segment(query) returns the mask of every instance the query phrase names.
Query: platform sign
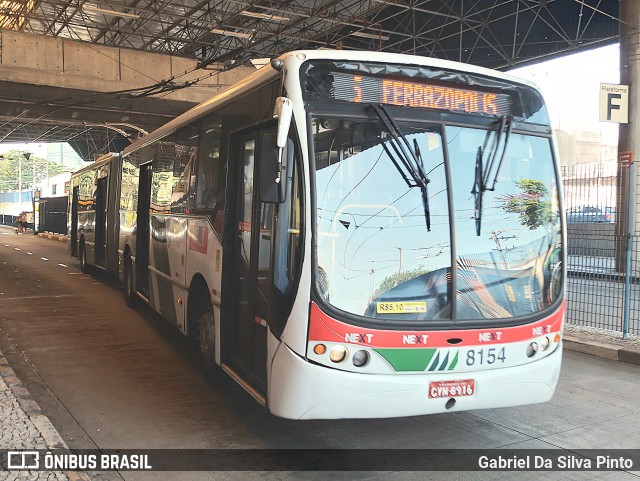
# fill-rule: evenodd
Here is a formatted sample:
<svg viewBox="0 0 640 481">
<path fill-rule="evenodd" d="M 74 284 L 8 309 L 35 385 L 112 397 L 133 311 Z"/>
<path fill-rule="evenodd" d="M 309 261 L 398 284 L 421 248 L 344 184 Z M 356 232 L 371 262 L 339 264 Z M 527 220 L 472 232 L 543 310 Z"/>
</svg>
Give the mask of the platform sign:
<svg viewBox="0 0 640 481">
<path fill-rule="evenodd" d="M 600 86 L 599 119 L 601 122 L 624 123 L 628 123 L 628 99 L 629 89 L 628 85 L 607 84 L 601 83 Z"/>
<path fill-rule="evenodd" d="M 619 164 L 623 167 L 624 167 L 628 168 L 633 160 L 633 153 L 628 151 L 623 151 L 625 152 L 620 152 L 618 156 L 619 160 Z"/>
</svg>

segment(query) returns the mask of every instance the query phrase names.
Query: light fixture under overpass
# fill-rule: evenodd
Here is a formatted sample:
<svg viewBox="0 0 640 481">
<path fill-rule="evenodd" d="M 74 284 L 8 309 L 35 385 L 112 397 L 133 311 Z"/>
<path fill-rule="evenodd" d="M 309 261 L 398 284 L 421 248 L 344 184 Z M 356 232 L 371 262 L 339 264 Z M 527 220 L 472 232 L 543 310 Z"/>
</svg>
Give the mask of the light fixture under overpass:
<svg viewBox="0 0 640 481">
<path fill-rule="evenodd" d="M 358 31 L 354 31 L 356 32 L 352 32 L 348 35 L 359 37 L 377 40 L 385 40 L 383 41 L 389 40 L 390 37 L 386 35 L 379 34 L 375 34 Z"/>
<path fill-rule="evenodd" d="M 251 38 L 252 34 L 250 34 L 242 32 L 238 32 L 234 31 L 215 28 L 211 30 L 211 33 L 235 37 L 249 39 L 247 38 Z"/>
<path fill-rule="evenodd" d="M 129 18 L 139 19 L 140 15 L 132 13 L 121 12 L 109 9 L 105 9 L 89 4 L 85 3 L 82 7 L 82 9 L 88 11 L 93 12 L 100 13 L 111 16 Z"/>
<path fill-rule="evenodd" d="M 286 22 L 290 20 L 290 18 L 269 14 L 265 13 L 246 11 L 241 11 L 240 15 L 248 17 L 256 18 L 278 22 Z"/>
</svg>

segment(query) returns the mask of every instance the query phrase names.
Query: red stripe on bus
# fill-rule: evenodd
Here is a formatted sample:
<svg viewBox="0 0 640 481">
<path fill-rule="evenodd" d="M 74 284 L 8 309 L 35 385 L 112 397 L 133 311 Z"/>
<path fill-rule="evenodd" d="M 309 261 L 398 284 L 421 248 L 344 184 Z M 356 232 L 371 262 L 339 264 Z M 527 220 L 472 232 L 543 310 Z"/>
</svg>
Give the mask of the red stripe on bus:
<svg viewBox="0 0 640 481">
<path fill-rule="evenodd" d="M 474 345 L 500 344 L 524 341 L 546 334 L 561 332 L 563 316 L 566 308 L 566 300 L 559 309 L 548 317 L 532 323 L 518 326 L 501 328 L 437 331 L 399 331 L 357 327 L 339 321 L 327 315 L 312 301 L 311 310 L 309 340 L 314 342 L 321 341 L 359 344 L 374 347 L 405 347 L 410 348 L 467 346 Z M 455 344 L 449 343 L 450 338 L 462 340 Z"/>
</svg>

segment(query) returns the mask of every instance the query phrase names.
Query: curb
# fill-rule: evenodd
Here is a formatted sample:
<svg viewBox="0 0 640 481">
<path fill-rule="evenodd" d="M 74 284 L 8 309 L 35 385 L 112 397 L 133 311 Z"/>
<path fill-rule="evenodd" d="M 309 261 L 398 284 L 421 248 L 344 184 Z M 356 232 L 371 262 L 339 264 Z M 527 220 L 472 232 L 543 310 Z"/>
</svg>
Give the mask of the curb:
<svg viewBox="0 0 640 481">
<path fill-rule="evenodd" d="M 0 351 L 0 375 L 17 400 L 20 406 L 29 419 L 40 433 L 45 442 L 48 449 L 68 449 L 68 447 L 47 416 L 44 415 L 36 402 L 32 397 L 26 388 L 18 378 L 6 359 Z M 87 474 L 80 472 L 74 472 L 64 471 L 70 481 L 91 481 Z"/>
<path fill-rule="evenodd" d="M 565 349 L 601 357 L 607 359 L 640 365 L 640 351 L 629 349 L 623 347 L 600 343 L 593 341 L 586 342 L 574 337 L 565 335 L 563 338 L 563 344 Z"/>
<path fill-rule="evenodd" d="M 59 234 L 43 233 L 37 233 L 38 237 L 41 237 L 49 239 L 56 240 L 64 242 L 67 242 L 68 238 L 66 235 Z"/>
</svg>

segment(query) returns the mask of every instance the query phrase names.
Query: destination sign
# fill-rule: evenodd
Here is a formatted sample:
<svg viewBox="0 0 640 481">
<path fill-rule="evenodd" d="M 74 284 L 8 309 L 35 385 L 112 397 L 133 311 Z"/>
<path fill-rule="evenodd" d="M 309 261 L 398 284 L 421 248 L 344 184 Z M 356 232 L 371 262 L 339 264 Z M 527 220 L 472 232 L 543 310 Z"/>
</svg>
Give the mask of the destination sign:
<svg viewBox="0 0 640 481">
<path fill-rule="evenodd" d="M 511 99 L 509 95 L 479 90 L 474 90 L 437 84 L 410 82 L 399 80 L 334 73 L 334 84 L 333 95 L 335 99 L 361 103 L 377 103 L 408 107 L 423 108 L 500 116 L 511 114 Z"/>
</svg>

